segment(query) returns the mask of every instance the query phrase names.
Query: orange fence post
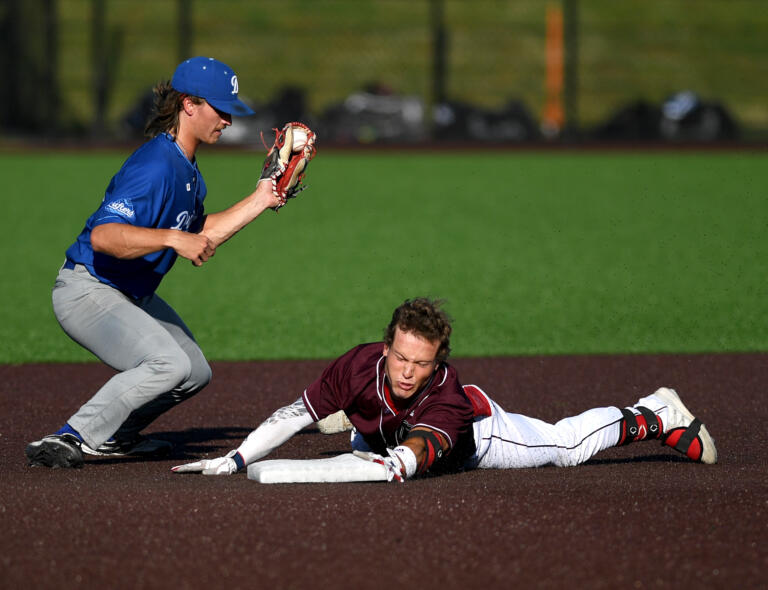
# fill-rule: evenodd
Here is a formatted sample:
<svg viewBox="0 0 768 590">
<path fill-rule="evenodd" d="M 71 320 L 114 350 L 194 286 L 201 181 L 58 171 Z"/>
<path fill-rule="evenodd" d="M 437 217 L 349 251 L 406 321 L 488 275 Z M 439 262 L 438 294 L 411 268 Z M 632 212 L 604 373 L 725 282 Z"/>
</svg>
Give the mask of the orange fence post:
<svg viewBox="0 0 768 590">
<path fill-rule="evenodd" d="M 546 9 L 546 36 L 545 59 L 546 71 L 545 82 L 546 100 L 542 115 L 541 128 L 545 137 L 552 138 L 559 136 L 565 123 L 563 103 L 564 69 L 563 15 L 561 6 L 550 3 Z"/>
</svg>

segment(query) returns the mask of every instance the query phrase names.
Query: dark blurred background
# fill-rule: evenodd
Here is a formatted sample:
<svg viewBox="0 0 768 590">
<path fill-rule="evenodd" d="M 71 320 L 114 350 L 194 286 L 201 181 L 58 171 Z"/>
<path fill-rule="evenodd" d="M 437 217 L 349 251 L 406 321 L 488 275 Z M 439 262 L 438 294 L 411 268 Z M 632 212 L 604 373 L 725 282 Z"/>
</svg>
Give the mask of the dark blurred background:
<svg viewBox="0 0 768 590">
<path fill-rule="evenodd" d="M 326 145 L 403 144 L 429 142 L 511 144 L 583 142 L 764 143 L 768 138 L 768 20 L 764 0 L 549 0 L 217 0 L 0 0 L 1 57 L 5 89 L 0 95 L 0 140 L 113 142 L 140 139 L 150 104 L 152 85 L 171 76 L 178 61 L 194 55 L 210 55 L 230 64 L 238 73 L 241 97 L 257 111 L 256 117 L 238 120 L 221 140 L 233 144 L 260 144 L 259 133 L 299 118 L 315 128 Z"/>
</svg>

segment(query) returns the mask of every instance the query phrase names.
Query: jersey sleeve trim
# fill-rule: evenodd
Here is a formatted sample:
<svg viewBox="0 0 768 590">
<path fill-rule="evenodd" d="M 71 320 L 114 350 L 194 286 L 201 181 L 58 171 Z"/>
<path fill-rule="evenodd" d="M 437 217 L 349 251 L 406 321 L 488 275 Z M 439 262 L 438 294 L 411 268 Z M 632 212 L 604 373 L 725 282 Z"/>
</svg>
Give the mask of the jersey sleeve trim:
<svg viewBox="0 0 768 590">
<path fill-rule="evenodd" d="M 310 415 L 313 419 L 314 422 L 316 422 L 320 419 L 317 413 L 313 407 L 309 399 L 307 394 L 307 390 L 305 389 L 302 395 L 302 398 L 305 406 Z"/>
<path fill-rule="evenodd" d="M 446 382 L 446 381 L 448 377 L 448 371 L 444 364 L 441 368 L 443 373 L 442 380 L 436 385 L 441 386 Z"/>
</svg>

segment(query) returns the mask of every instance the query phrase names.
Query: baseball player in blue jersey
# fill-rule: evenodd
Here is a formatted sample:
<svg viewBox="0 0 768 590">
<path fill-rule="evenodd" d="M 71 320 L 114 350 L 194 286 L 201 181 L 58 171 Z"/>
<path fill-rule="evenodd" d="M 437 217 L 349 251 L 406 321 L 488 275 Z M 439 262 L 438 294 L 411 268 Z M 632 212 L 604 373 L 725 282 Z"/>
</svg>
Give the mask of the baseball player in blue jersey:
<svg viewBox="0 0 768 590">
<path fill-rule="evenodd" d="M 200 144 L 215 144 L 235 116 L 254 114 L 238 97 L 238 80 L 232 68 L 212 58 L 196 57 L 179 64 L 171 80 L 155 87 L 155 111 L 147 126 L 149 140 L 131 155 L 110 182 L 101 205 L 88 219 L 83 230 L 66 252 L 66 259 L 58 274 L 52 294 L 54 312 L 62 328 L 75 341 L 118 372 L 67 420 L 58 431 L 26 446 L 29 465 L 53 467 L 81 467 L 84 454 L 117 456 L 158 454 L 169 451 L 169 442 L 145 438 L 139 433 L 164 412 L 200 391 L 211 381 L 211 368 L 189 329 L 171 307 L 154 291 L 180 255 L 199 267 L 214 255 L 218 247 L 269 208 L 278 209 L 284 202 L 273 188 L 285 166 L 271 166 L 272 175 L 257 183 L 256 190 L 223 212 L 205 214 L 206 187 L 195 156 Z"/>
</svg>

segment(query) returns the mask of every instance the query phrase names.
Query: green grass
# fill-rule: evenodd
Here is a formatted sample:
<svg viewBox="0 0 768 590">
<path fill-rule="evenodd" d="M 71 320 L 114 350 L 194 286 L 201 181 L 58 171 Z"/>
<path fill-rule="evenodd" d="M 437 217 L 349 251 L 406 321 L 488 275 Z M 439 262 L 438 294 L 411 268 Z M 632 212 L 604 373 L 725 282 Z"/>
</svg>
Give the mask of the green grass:
<svg viewBox="0 0 768 590">
<path fill-rule="evenodd" d="M 768 351 L 768 301 L 765 277 L 768 175 L 765 154 L 719 153 L 342 153 L 321 152 L 306 176 L 310 188 L 278 214 L 268 212 L 220 248 L 212 261 L 200 269 L 181 259 L 158 291 L 181 313 L 211 359 L 330 358 L 361 341 L 379 339 L 393 308 L 405 298 L 420 295 L 443 297 L 455 321 L 454 354 L 458 356 L 646 352 Z M 63 254 L 101 198 L 108 181 L 127 153 L 0 155 L 6 197 L 2 228 L 6 247 L 0 323 L 0 363 L 91 360 L 91 356 L 66 338 L 51 312 L 50 290 Z M 217 211 L 248 192 L 263 155 L 212 151 L 199 155 L 209 189 L 208 209 Z"/>
<path fill-rule="evenodd" d="M 310 109 L 317 115 L 375 79 L 396 91 L 431 101 L 432 54 L 429 0 L 289 0 L 258 2 L 247 0 L 219 0 L 215 2 L 191 2 L 193 30 L 190 50 L 195 54 L 212 55 L 230 64 L 239 73 L 241 94 L 257 102 L 268 102 L 286 85 L 305 86 Z M 742 125 L 753 131 L 768 132 L 768 52 L 764 51 L 768 17 L 761 0 L 666 0 L 649 4 L 640 0 L 592 0 L 578 3 L 578 123 L 590 128 L 629 102 L 641 98 L 658 103 L 674 92 L 691 89 L 707 100 L 723 101 Z M 537 0 L 444 0 L 444 16 L 448 39 L 446 91 L 449 97 L 497 109 L 513 98 L 523 100 L 536 118 L 545 106 L 545 18 L 547 6 L 560 3 Z M 147 88 L 170 76 L 179 60 L 175 0 L 109 0 L 106 4 L 108 53 L 118 55 L 109 68 L 114 79 L 108 116 L 111 129 L 116 131 L 120 118 Z M 90 29 L 91 3 L 80 0 L 60 0 L 59 55 L 62 117 L 71 126 L 89 127 L 93 113 Z"/>
</svg>

